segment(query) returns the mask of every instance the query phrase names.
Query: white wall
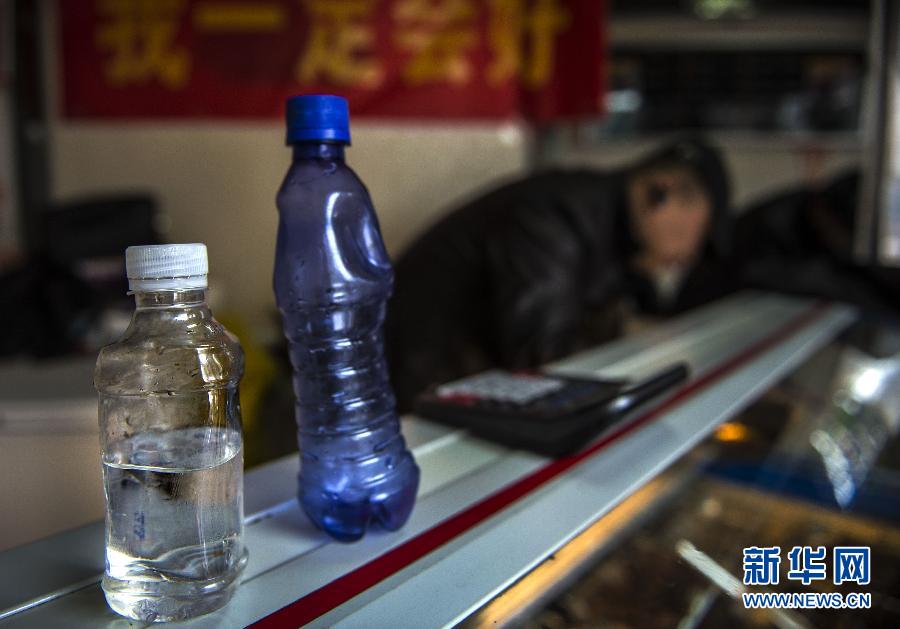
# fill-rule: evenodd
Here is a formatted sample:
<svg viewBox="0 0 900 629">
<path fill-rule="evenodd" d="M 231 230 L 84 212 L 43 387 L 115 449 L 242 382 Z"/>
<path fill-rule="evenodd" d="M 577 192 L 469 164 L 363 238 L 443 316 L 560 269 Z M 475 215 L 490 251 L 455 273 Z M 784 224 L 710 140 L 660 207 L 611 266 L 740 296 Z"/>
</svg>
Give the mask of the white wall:
<svg viewBox="0 0 900 629">
<path fill-rule="evenodd" d="M 7 433 L 0 436 L 0 469 L 4 483 L 0 487 L 0 503 L 6 512 L 0 519 L 0 551 L 4 550 L 101 519 L 104 512 L 104 498 L 100 465 L 99 439 L 96 428 L 92 431 L 48 430 L 46 434 L 23 434 Z"/>
<path fill-rule="evenodd" d="M 284 146 L 282 125 L 278 122 L 255 124 L 196 123 L 184 124 L 131 123 L 77 124 L 57 119 L 51 127 L 53 197 L 60 200 L 85 195 L 146 189 L 156 195 L 168 220 L 167 237 L 173 241 L 203 241 L 209 246 L 212 284 L 228 309 L 237 312 L 264 331 L 270 327 L 274 303 L 271 291 L 271 277 L 277 221 L 274 197 L 291 158 L 289 149 Z M 348 152 L 348 161 L 368 185 L 377 208 L 388 247 L 395 254 L 424 226 L 462 198 L 503 177 L 525 168 L 526 136 L 516 127 L 395 125 L 368 125 L 356 123 L 353 127 L 353 145 Z"/>
</svg>

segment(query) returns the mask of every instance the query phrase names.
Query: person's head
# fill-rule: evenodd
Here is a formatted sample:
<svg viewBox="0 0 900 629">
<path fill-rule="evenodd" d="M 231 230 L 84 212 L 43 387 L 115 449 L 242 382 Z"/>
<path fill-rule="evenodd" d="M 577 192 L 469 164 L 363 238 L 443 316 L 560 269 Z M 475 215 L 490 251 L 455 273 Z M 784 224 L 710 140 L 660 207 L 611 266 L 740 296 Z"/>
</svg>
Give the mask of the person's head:
<svg viewBox="0 0 900 629">
<path fill-rule="evenodd" d="M 636 262 L 649 270 L 686 266 L 704 253 L 705 249 L 723 245 L 712 240 L 721 240 L 719 223 L 727 216 L 727 177 L 717 152 L 698 141 L 684 140 L 668 146 L 646 158 L 633 168 L 627 180 L 628 223 L 634 246 Z"/>
</svg>

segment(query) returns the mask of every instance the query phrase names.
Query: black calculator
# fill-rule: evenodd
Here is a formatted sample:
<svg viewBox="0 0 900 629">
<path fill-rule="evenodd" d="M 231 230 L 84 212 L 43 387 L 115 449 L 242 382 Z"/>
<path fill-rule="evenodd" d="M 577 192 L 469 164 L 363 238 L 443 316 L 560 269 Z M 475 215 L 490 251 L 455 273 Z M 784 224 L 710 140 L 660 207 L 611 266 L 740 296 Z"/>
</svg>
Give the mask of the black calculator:
<svg viewBox="0 0 900 629">
<path fill-rule="evenodd" d="M 513 447 L 517 447 L 552 456 L 561 456 L 575 451 L 586 445 L 594 436 L 616 423 L 644 403 L 670 391 L 688 378 L 688 367 L 683 363 L 677 363 L 638 381 L 585 379 L 538 372 L 515 372 L 491 370 L 439 386 L 418 397 L 415 408 L 421 416 L 452 425 L 468 428 L 473 434 Z"/>
</svg>

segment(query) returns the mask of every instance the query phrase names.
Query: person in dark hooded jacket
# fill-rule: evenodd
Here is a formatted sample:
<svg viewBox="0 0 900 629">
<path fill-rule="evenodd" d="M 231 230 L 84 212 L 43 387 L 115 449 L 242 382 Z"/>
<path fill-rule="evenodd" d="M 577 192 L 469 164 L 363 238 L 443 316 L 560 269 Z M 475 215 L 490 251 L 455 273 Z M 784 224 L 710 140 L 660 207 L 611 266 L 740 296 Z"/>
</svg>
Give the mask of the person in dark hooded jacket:
<svg viewBox="0 0 900 629">
<path fill-rule="evenodd" d="M 467 203 L 438 222 L 408 248 L 395 263 L 395 291 L 387 309 L 386 340 L 389 366 L 400 412 L 410 410 L 414 397 L 430 386 L 490 368 L 532 369 L 578 350 L 610 340 L 620 333 L 623 306 L 629 304 L 648 315 L 673 315 L 717 298 L 733 290 L 727 259 L 729 183 L 718 152 L 700 141 L 685 139 L 666 146 L 630 168 L 609 172 L 587 170 L 542 172 L 505 185 Z"/>
<path fill-rule="evenodd" d="M 900 270 L 872 263 L 866 264 L 856 261 L 853 248 L 861 175 L 859 170 L 853 169 L 836 176 L 820 185 L 795 187 L 768 197 L 745 208 L 735 222 L 734 239 L 734 259 L 741 270 L 742 282 L 746 287 L 852 303 L 857 306 L 870 323 L 878 321 L 893 325 L 900 321 Z"/>
</svg>

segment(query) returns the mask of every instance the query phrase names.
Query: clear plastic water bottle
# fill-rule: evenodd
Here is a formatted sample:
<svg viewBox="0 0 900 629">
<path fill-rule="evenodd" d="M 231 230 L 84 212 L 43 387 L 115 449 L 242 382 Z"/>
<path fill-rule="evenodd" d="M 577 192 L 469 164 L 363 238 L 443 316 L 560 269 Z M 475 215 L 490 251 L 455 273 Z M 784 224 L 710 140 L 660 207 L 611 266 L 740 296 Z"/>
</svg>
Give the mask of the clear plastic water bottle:
<svg viewBox="0 0 900 629">
<path fill-rule="evenodd" d="M 293 161 L 276 198 L 280 216 L 274 277 L 274 287 L 294 370 L 294 382 L 301 463 L 299 501 L 313 522 L 338 540 L 351 541 L 362 537 L 371 523 L 393 531 L 405 523 L 413 507 L 419 479 L 418 468 L 401 435 L 384 355 L 383 330 L 386 302 L 392 290 L 393 273 L 368 192 L 358 177 L 344 162 L 344 148 L 350 141 L 347 102 L 336 95 L 295 96 L 287 101 L 287 143 L 293 147 Z"/>
<path fill-rule="evenodd" d="M 126 617 L 147 622 L 181 620 L 210 612 L 226 604 L 233 594 L 248 556 L 243 544 L 243 450 L 238 386 L 243 370 L 243 354 L 238 341 L 214 319 L 206 302 L 207 256 L 205 244 L 184 244 L 130 247 L 125 251 L 129 285 L 136 298 L 136 312 L 121 340 L 100 350 L 94 380 L 99 394 L 99 422 L 106 501 L 106 569 L 101 583 L 110 608 Z"/>
</svg>

